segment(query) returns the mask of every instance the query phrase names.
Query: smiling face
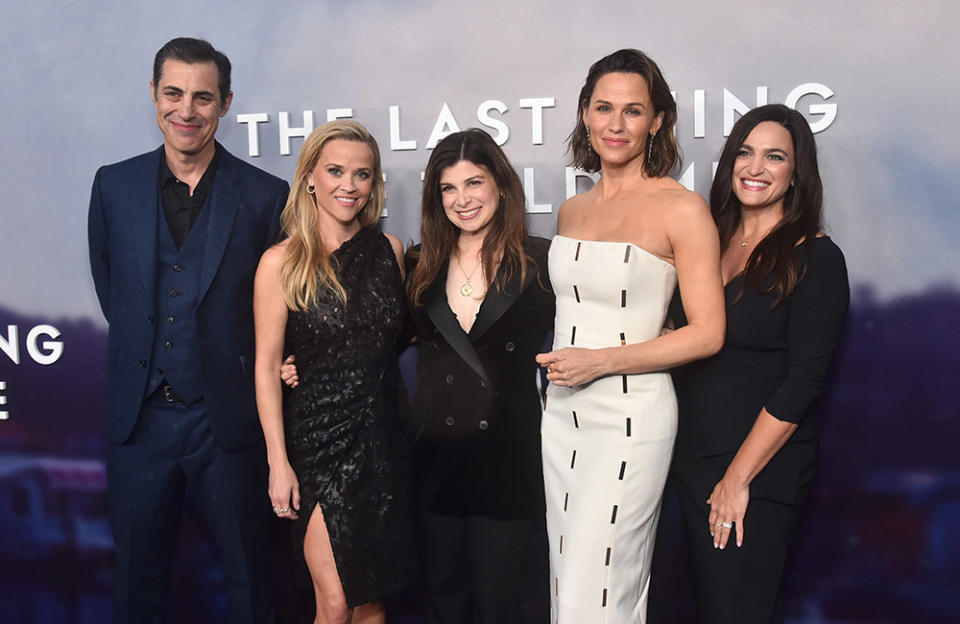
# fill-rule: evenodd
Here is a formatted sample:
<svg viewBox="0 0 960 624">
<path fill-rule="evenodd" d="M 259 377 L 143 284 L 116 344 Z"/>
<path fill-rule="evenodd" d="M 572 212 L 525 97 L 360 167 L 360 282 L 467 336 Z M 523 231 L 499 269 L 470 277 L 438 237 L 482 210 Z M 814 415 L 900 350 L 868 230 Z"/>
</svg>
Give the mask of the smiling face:
<svg viewBox="0 0 960 624">
<path fill-rule="evenodd" d="M 316 164 L 307 177 L 307 183 L 314 186 L 314 195 L 321 227 L 333 225 L 340 227 L 351 227 L 355 224 L 357 216 L 370 199 L 374 184 L 374 155 L 370 147 L 363 142 L 335 139 L 327 142 L 320 152 Z"/>
<path fill-rule="evenodd" d="M 634 73 L 607 73 L 597 80 L 589 104 L 583 112 L 583 121 L 589 131 L 591 146 L 605 166 L 625 164 L 639 158 L 642 163 L 649 134 L 660 129 L 663 113 L 655 113 L 648 85 L 643 77 Z"/>
<path fill-rule="evenodd" d="M 493 219 L 499 207 L 500 191 L 491 173 L 486 167 L 478 165 L 468 160 L 461 160 L 441 171 L 439 186 L 443 207 L 447 218 L 464 234 L 483 234 Z"/>
<path fill-rule="evenodd" d="M 793 142 L 790 132 L 780 124 L 772 121 L 764 121 L 754 127 L 738 150 L 734 163 L 732 184 L 734 193 L 744 208 L 762 208 L 774 206 L 782 210 L 784 197 L 793 181 L 795 163 Z"/>
<path fill-rule="evenodd" d="M 219 94 L 217 65 L 213 62 L 189 63 L 174 59 L 164 61 L 159 83 L 150 82 L 151 93 L 157 110 L 157 122 L 164 136 L 164 144 L 168 157 L 178 157 L 184 159 L 207 156 L 212 157 L 215 148 L 213 139 L 220 120 L 229 110 L 232 93 L 222 102 Z"/>
</svg>

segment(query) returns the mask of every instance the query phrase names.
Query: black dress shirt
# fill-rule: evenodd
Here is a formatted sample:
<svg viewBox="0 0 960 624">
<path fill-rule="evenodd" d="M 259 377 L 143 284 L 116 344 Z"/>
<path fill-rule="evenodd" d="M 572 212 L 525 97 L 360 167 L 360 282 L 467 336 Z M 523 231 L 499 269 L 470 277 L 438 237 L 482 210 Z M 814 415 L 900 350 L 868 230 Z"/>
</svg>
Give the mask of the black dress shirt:
<svg viewBox="0 0 960 624">
<path fill-rule="evenodd" d="M 188 184 L 181 181 L 172 173 L 168 166 L 165 158 L 161 158 L 159 180 L 165 216 L 173 239 L 178 249 L 182 246 L 199 215 L 203 205 L 213 185 L 215 176 L 219 165 L 222 148 L 217 144 L 214 156 L 191 195 Z"/>
</svg>

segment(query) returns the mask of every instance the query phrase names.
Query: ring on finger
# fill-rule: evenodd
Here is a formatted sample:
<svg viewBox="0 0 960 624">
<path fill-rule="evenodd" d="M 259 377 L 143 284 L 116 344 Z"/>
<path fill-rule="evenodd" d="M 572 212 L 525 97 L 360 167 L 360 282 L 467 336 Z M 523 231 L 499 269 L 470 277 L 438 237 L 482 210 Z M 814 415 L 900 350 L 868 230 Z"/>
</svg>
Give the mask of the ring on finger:
<svg viewBox="0 0 960 624">
<path fill-rule="evenodd" d="M 728 522 L 723 522 L 719 524 L 724 528 L 729 529 L 733 528 L 733 524 Z"/>
</svg>

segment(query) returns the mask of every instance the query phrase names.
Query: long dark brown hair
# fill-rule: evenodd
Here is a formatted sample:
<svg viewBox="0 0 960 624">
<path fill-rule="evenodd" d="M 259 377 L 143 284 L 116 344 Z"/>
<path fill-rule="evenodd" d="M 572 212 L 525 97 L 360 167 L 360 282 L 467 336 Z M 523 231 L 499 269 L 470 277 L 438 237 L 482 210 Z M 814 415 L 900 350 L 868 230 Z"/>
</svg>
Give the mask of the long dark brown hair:
<svg viewBox="0 0 960 624">
<path fill-rule="evenodd" d="M 421 307 L 421 296 L 435 281 L 454 251 L 460 231 L 447 217 L 443 206 L 440 185 L 441 173 L 447 168 L 465 160 L 487 169 L 491 174 L 500 194 L 498 207 L 490 223 L 481 248 L 481 260 L 488 290 L 493 286 L 501 289 L 518 271 L 522 282 L 525 278 L 529 262 L 533 262 L 524 251 L 523 244 L 527 236 L 525 198 L 521 181 L 502 150 L 486 132 L 474 128 L 448 135 L 437 144 L 427 163 L 422 192 L 421 248 L 413 254 L 418 260 L 407 281 L 407 294 L 414 307 Z M 502 281 L 495 284 L 498 260 L 502 268 Z"/>
<path fill-rule="evenodd" d="M 648 146 L 650 158 L 646 159 L 647 151 L 645 146 L 643 170 L 648 177 L 664 177 L 681 164 L 681 155 L 674 131 L 677 118 L 677 107 L 669 87 L 656 63 L 644 53 L 635 49 L 621 49 L 597 61 L 591 66 L 579 95 L 576 126 L 566 141 L 572 156 L 572 165 L 588 172 L 595 172 L 601 169 L 600 158 L 591 146 L 583 116 L 584 111 L 588 108 L 597 82 L 602 76 L 612 73 L 633 73 L 643 77 L 649 89 L 655 115 L 663 113 L 662 125 L 651 140 L 653 144 Z"/>
<path fill-rule="evenodd" d="M 795 155 L 793 181 L 783 199 L 783 216 L 773 229 L 760 241 L 748 258 L 744 271 L 744 287 L 749 286 L 764 294 L 773 292 L 776 297 L 774 306 L 787 299 L 802 276 L 795 252 L 796 245 L 802 240 L 816 237 L 822 227 L 822 201 L 823 191 L 818 166 L 815 139 L 807 121 L 800 113 L 781 104 L 772 104 L 754 108 L 739 119 L 734 126 L 721 154 L 710 193 L 711 211 L 720 235 L 721 249 L 726 250 L 739 226 L 741 218 L 741 205 L 733 190 L 733 171 L 738 152 L 752 130 L 760 123 L 770 121 L 783 126 L 791 135 Z"/>
</svg>

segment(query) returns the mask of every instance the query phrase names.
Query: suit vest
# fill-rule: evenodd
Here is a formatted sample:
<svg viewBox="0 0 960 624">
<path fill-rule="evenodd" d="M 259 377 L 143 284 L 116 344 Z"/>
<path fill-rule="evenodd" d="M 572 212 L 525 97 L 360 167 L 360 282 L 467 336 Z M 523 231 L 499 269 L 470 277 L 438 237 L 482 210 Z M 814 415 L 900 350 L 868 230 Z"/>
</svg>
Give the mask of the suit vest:
<svg viewBox="0 0 960 624">
<path fill-rule="evenodd" d="M 157 248 L 156 311 L 150 373 L 145 395 L 150 396 L 166 380 L 185 403 L 191 403 L 203 397 L 203 383 L 200 358 L 199 339 L 196 317 L 200 301 L 199 284 L 206 232 L 209 219 L 209 197 L 180 249 L 176 247 L 166 221 L 162 205 L 158 206 Z"/>
</svg>

